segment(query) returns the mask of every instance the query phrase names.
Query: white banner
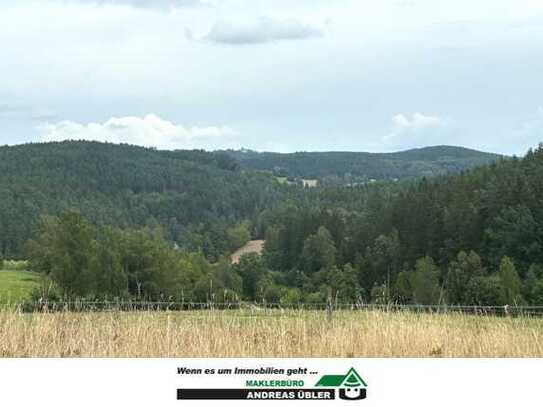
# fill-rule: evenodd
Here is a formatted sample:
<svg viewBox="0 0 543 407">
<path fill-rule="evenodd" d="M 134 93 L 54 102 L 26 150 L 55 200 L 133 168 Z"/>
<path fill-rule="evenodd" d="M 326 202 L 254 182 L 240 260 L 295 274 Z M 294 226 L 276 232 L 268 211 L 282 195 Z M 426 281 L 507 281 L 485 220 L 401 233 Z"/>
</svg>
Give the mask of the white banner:
<svg viewBox="0 0 543 407">
<path fill-rule="evenodd" d="M 543 359 L 305 359 L 0 359 L 0 406 L 50 406 L 54 407 L 75 406 L 208 406 L 211 400 L 220 400 L 221 406 L 236 406 L 256 403 L 282 406 L 299 404 L 388 406 L 400 405 L 433 406 L 486 405 L 497 406 L 530 405 L 541 402 L 540 387 Z"/>
</svg>

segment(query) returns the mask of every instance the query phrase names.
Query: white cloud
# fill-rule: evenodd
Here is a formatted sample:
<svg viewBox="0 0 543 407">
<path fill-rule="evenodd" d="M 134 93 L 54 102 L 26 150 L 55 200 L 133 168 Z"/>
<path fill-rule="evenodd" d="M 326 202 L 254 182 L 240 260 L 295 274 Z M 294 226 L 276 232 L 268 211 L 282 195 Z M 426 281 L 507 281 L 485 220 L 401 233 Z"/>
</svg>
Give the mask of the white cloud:
<svg viewBox="0 0 543 407">
<path fill-rule="evenodd" d="M 185 127 L 163 119 L 153 114 L 149 114 L 142 118 L 130 116 L 129 117 L 111 118 L 103 123 L 93 123 L 83 124 L 71 121 L 62 121 L 57 123 L 41 125 L 38 129 L 42 132 L 41 141 L 88 140 L 104 142 L 123 143 L 167 149 L 184 149 L 203 148 L 207 149 L 230 148 L 236 148 L 240 147 L 237 140 L 238 132 L 227 126 L 194 127 Z"/>
<path fill-rule="evenodd" d="M 427 115 L 417 112 L 410 115 L 401 113 L 396 115 L 392 118 L 393 124 L 397 127 L 401 129 L 417 129 L 442 126 L 444 123 L 443 119 L 437 116 Z"/>
<path fill-rule="evenodd" d="M 306 24 L 294 18 L 284 19 L 280 19 L 268 17 L 259 17 L 252 20 L 239 21 L 227 20 L 219 20 L 214 24 L 209 32 L 203 39 L 211 42 L 235 45 L 266 43 L 283 40 L 298 40 L 318 37 L 322 37 L 324 33 L 323 29 Z"/>
<path fill-rule="evenodd" d="M 205 7 L 181 7 L 190 3 L 184 0 L 1 0 L 0 5 L 0 101 L 52 109 L 57 118 L 46 117 L 48 112 L 37 112 L 34 117 L 5 108 L 0 114 L 1 139 L 8 142 L 37 140 L 36 123 L 70 118 L 84 124 L 134 112 L 139 115 L 152 111 L 176 124 L 226 123 L 240 131 L 244 147 L 263 149 L 268 139 L 289 149 L 348 149 L 381 151 L 389 146 L 381 144 L 383 136 L 392 132 L 395 141 L 426 138 L 454 144 L 478 139 L 480 148 L 514 151 L 518 142 L 502 143 L 495 135 L 518 130 L 541 101 L 543 57 L 543 2 L 535 0 L 459 0 L 452 2 L 429 0 L 384 0 L 376 2 L 353 0 L 201 0 Z M 424 117 L 441 111 L 462 120 L 453 124 L 461 127 L 449 140 L 451 121 L 440 126 L 410 114 L 417 111 Z M 227 45 L 266 42 L 265 46 L 239 46 Z M 394 124 L 391 120 L 392 113 L 402 113 Z M 301 41 L 311 35 L 321 35 L 325 37 Z"/>
<path fill-rule="evenodd" d="M 389 133 L 382 138 L 379 144 L 382 150 L 390 151 L 401 150 L 409 148 L 443 144 L 454 144 L 451 140 L 451 131 L 455 130 L 447 127 L 448 121 L 439 116 L 425 114 L 417 112 L 410 114 L 400 113 L 393 116 L 391 120 L 392 124 L 392 128 Z"/>
</svg>

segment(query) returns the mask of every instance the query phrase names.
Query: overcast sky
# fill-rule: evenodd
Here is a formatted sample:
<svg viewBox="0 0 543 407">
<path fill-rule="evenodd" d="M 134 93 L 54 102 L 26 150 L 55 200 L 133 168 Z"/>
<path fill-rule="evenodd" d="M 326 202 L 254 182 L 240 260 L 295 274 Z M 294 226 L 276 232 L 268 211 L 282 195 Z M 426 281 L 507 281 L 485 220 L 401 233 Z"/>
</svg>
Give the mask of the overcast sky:
<svg viewBox="0 0 543 407">
<path fill-rule="evenodd" d="M 325 150 L 390 151 L 430 145 L 456 145 L 509 154 L 522 154 L 543 139 L 543 0 L 148 0 L 1 0 L 0 5 L 0 144 L 71 139 L 87 139 L 138 144 L 166 148 L 247 148 L 280 152 Z"/>
</svg>

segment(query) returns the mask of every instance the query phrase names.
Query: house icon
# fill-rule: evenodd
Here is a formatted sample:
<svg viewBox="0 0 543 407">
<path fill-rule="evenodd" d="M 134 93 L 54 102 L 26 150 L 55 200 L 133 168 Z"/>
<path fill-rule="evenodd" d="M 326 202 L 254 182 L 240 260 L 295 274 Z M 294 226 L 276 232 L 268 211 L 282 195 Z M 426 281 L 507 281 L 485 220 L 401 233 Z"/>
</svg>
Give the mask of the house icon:
<svg viewBox="0 0 543 407">
<path fill-rule="evenodd" d="M 329 387 L 335 387 L 339 388 L 339 397 L 342 399 L 357 400 L 366 398 L 366 392 L 367 384 L 353 367 L 344 375 L 328 375 L 322 376 L 320 380 L 317 382 L 316 386 Z"/>
</svg>

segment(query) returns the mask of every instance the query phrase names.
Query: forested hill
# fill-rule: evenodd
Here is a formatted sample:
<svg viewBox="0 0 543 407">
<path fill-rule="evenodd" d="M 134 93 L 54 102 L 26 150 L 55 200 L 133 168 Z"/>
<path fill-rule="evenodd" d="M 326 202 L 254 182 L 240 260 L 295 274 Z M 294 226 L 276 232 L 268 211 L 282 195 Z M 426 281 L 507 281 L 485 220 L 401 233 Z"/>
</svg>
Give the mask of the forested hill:
<svg viewBox="0 0 543 407">
<path fill-rule="evenodd" d="M 0 147 L 0 257 L 21 257 L 26 242 L 31 269 L 47 274 L 66 295 L 160 299 L 164 295 L 201 302 L 212 298 L 291 303 L 324 303 L 331 293 L 339 302 L 505 305 L 543 303 L 543 144 L 523 157 L 501 160 L 462 173 L 402 182 L 354 183 L 348 186 L 328 182 L 317 188 L 304 188 L 281 183 L 268 172 L 247 170 L 229 155 L 199 151 L 166 152 L 132 146 L 79 142 Z M 226 256 L 252 236 L 265 239 L 262 255 L 245 255 L 233 266 Z M 432 148 L 405 152 L 404 160 L 423 160 Z M 37 226 L 41 216 L 48 214 L 60 215 Z M 165 230 L 164 240 L 154 227 L 159 225 Z M 172 241 L 178 243 L 180 250 L 175 250 Z"/>
<path fill-rule="evenodd" d="M 306 292 L 312 292 L 322 300 L 326 298 L 326 289 L 331 286 L 345 302 L 361 296 L 365 301 L 434 304 L 438 303 L 495 305 L 514 304 L 543 305 L 543 144 L 523 158 L 504 160 L 459 174 L 420 180 L 412 183 L 388 183 L 366 184 L 355 187 L 333 187 L 312 191 L 324 205 L 320 209 L 314 204 L 288 205 L 265 215 L 268 223 L 264 257 L 269 268 L 283 273 Z"/>
<path fill-rule="evenodd" d="M 427 177 L 460 171 L 493 162 L 501 157 L 497 155 L 459 147 L 445 146 L 436 146 L 391 153 L 341 152 L 301 152 L 286 154 L 266 152 L 261 153 L 249 150 L 227 150 L 226 153 L 240 162 L 243 167 L 248 169 L 274 171 L 275 175 L 306 178 L 318 178 L 335 177 L 340 179 L 349 180 L 409 178 Z"/>
<path fill-rule="evenodd" d="M 58 143 L 41 143 L 0 147 L 0 257 L 20 257 L 25 242 L 34 235 L 37 223 L 43 215 L 56 214 L 75 209 L 96 224 L 130 228 L 163 225 L 170 240 L 182 241 L 188 235 L 197 240 L 194 245 L 206 248 L 206 254 L 217 255 L 227 251 L 226 230 L 245 219 L 250 219 L 278 197 L 278 185 L 270 176 L 240 170 L 236 161 L 223 154 L 200 151 L 162 151 L 134 146 L 75 141 Z"/>
<path fill-rule="evenodd" d="M 199 150 L 164 151 L 134 146 L 93 142 L 72 141 L 57 143 L 34 143 L 0 148 L 0 257 L 22 257 L 25 242 L 34 236 L 39 221 L 45 215 L 57 215 L 69 210 L 77 210 L 94 224 L 124 228 L 161 227 L 166 231 L 166 238 L 190 250 L 202 250 L 209 259 L 214 260 L 243 244 L 250 232 L 255 230 L 260 212 L 301 192 L 294 192 L 276 182 L 275 178 L 264 171 L 253 171 L 279 167 L 290 175 L 305 177 L 344 177 L 349 171 L 352 175 L 350 182 L 372 178 L 396 178 L 437 174 L 459 170 L 496 159 L 495 155 L 455 147 L 436 147 L 389 154 L 347 153 L 307 153 L 285 154 L 225 151 L 212 153 Z"/>
</svg>

